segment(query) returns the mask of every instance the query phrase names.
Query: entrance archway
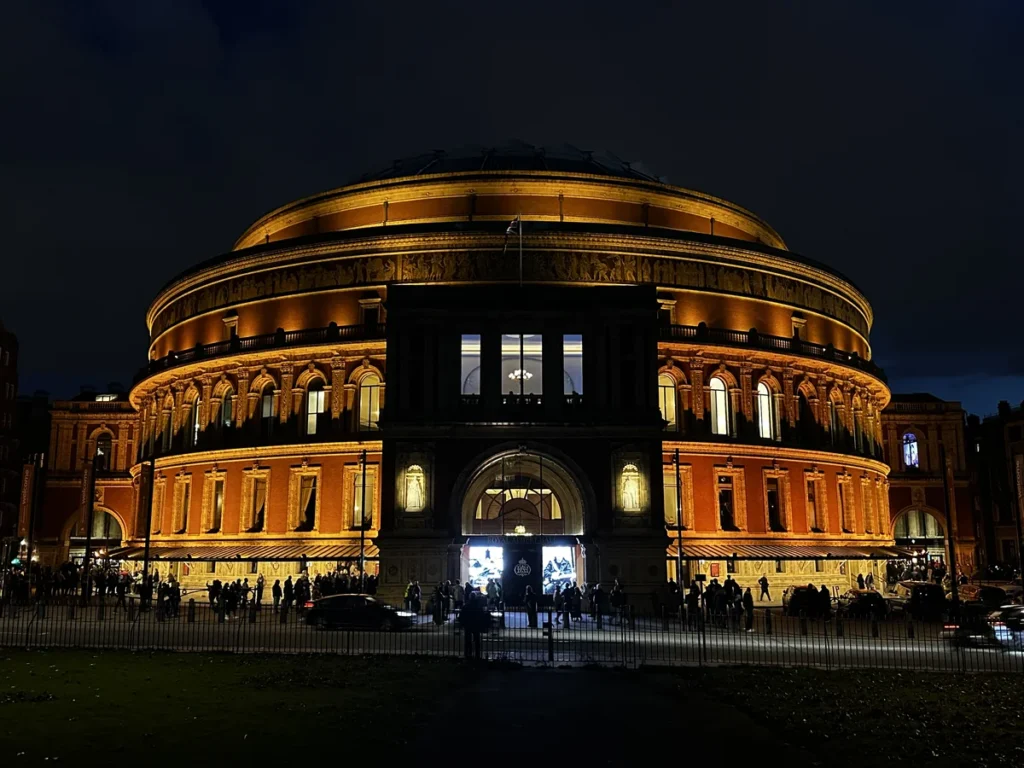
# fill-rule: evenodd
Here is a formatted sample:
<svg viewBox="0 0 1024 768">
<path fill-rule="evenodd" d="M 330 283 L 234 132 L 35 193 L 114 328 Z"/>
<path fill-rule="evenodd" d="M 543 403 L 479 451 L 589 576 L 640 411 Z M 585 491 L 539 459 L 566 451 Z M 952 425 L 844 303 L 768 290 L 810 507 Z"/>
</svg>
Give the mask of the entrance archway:
<svg viewBox="0 0 1024 768">
<path fill-rule="evenodd" d="M 929 560 L 945 561 L 945 535 L 944 524 L 936 510 L 920 507 L 910 507 L 900 512 L 893 521 L 893 537 L 896 545 L 920 553 Z"/>
<path fill-rule="evenodd" d="M 91 539 L 92 550 L 95 557 L 100 558 L 109 550 L 121 546 L 124 539 L 124 525 L 119 516 L 111 510 L 96 505 L 93 512 Z M 84 557 L 87 538 L 86 523 L 82 519 L 80 514 L 76 513 L 66 524 L 63 539 L 66 543 L 69 559 L 80 559 Z"/>
<path fill-rule="evenodd" d="M 538 595 L 552 594 L 556 588 L 565 588 L 582 578 L 584 549 L 577 537 L 584 533 L 584 496 L 577 475 L 561 461 L 544 452 L 524 447 L 497 453 L 483 460 L 469 478 L 461 502 L 461 529 L 467 540 L 462 552 L 462 579 L 485 592 L 492 583 L 500 590 L 502 601 L 510 605 L 521 604 L 528 586 Z"/>
</svg>

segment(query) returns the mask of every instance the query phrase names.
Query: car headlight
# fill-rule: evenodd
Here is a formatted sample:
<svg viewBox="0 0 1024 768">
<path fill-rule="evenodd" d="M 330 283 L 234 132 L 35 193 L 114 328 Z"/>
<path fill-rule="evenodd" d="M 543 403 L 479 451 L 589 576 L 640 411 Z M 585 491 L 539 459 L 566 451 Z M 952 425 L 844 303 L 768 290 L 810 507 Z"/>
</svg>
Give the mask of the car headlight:
<svg viewBox="0 0 1024 768">
<path fill-rule="evenodd" d="M 399 610 L 400 611 L 395 611 L 395 615 L 400 617 L 407 618 L 413 618 L 416 614 L 407 611 L 403 611 Z"/>
</svg>

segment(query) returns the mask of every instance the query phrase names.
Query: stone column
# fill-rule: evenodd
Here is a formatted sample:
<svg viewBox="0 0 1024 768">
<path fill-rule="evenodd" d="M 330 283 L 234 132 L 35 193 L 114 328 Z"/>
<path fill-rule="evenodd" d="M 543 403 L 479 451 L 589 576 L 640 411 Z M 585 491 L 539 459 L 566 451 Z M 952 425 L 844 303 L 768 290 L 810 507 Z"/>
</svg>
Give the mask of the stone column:
<svg viewBox="0 0 1024 768">
<path fill-rule="evenodd" d="M 249 372 L 244 369 L 237 369 L 236 374 L 238 389 L 237 398 L 235 402 L 235 407 L 233 416 L 236 427 L 242 427 L 248 418 L 248 398 Z"/>
<path fill-rule="evenodd" d="M 77 470 L 81 470 L 88 456 L 87 424 L 83 423 L 79 423 L 78 428 L 75 463 L 72 469 Z"/>
<path fill-rule="evenodd" d="M 348 429 L 355 431 L 358 425 L 354 411 L 356 399 L 357 387 L 356 383 L 345 383 L 343 387 L 344 391 L 344 398 L 345 402 L 344 407 L 346 424 Z"/>
<path fill-rule="evenodd" d="M 182 382 L 176 382 L 173 384 L 174 396 L 174 401 L 172 417 L 172 436 L 177 434 L 181 426 L 182 404 L 184 385 Z"/>
<path fill-rule="evenodd" d="M 790 428 L 795 428 L 796 424 L 796 419 L 794 393 L 793 385 L 794 373 L 793 369 L 787 368 L 783 370 L 783 400 L 785 405 L 786 417 Z"/>
<path fill-rule="evenodd" d="M 330 405 L 332 421 L 336 421 L 340 418 L 341 414 L 344 409 L 344 389 L 345 367 L 343 359 L 339 357 L 334 357 L 330 359 L 331 375 L 331 386 Z"/>
<path fill-rule="evenodd" d="M 754 418 L 753 413 L 752 374 L 752 369 L 747 366 L 741 366 L 740 372 L 741 402 L 742 412 L 748 423 L 752 423 Z"/>
<path fill-rule="evenodd" d="M 705 404 L 704 395 L 704 377 L 703 372 L 704 360 L 700 358 L 694 358 L 690 360 L 690 376 L 692 391 L 692 411 L 697 422 L 703 421 L 704 417 Z"/>
<path fill-rule="evenodd" d="M 280 367 L 280 376 L 281 384 L 279 410 L 279 418 L 280 422 L 285 423 L 288 421 L 292 412 L 292 393 L 294 377 L 294 367 L 290 364 L 285 364 Z"/>
<path fill-rule="evenodd" d="M 211 419 L 214 409 L 211 408 L 212 402 L 212 379 L 209 375 L 200 377 L 201 389 L 201 399 L 199 417 L 200 432 L 204 432 Z"/>
<path fill-rule="evenodd" d="M 131 463 L 128 450 L 130 440 L 131 422 L 127 421 L 123 421 L 118 424 L 118 435 L 117 433 L 118 447 L 114 469 L 117 471 L 124 471 Z"/>
</svg>

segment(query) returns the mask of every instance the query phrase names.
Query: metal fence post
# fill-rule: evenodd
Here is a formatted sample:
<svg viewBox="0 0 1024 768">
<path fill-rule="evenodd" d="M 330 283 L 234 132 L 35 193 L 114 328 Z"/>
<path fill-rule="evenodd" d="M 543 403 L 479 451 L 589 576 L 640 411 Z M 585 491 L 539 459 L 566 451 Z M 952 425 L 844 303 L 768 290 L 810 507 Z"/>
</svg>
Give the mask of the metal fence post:
<svg viewBox="0 0 1024 768">
<path fill-rule="evenodd" d="M 552 621 L 553 617 L 550 608 L 548 612 L 547 628 L 546 626 L 547 641 L 548 661 L 553 663 L 554 659 L 554 629 Z"/>
<path fill-rule="evenodd" d="M 97 620 L 102 622 L 105 618 L 105 606 L 102 597 L 101 597 L 97 605 Z"/>
<path fill-rule="evenodd" d="M 912 620 L 907 622 L 907 638 L 911 640 L 915 638 L 915 630 L 914 625 Z"/>
<path fill-rule="evenodd" d="M 772 635 L 772 615 L 770 609 L 765 609 L 765 635 Z"/>
<path fill-rule="evenodd" d="M 196 614 L 196 604 L 194 599 L 190 599 L 188 603 L 187 610 L 187 623 L 194 623 Z"/>
<path fill-rule="evenodd" d="M 839 638 L 844 637 L 844 623 L 842 618 L 838 614 L 835 620 L 835 625 L 836 637 Z"/>
</svg>

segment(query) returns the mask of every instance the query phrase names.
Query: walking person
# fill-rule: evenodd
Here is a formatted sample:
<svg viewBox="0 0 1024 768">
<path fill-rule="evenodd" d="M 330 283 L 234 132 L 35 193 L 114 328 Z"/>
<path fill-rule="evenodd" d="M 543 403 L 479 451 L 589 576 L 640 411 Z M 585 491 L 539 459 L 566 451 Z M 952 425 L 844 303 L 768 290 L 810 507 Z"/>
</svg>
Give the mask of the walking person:
<svg viewBox="0 0 1024 768">
<path fill-rule="evenodd" d="M 286 579 L 283 590 L 284 611 L 287 611 L 294 599 L 295 594 L 294 585 L 290 575 Z"/>
<path fill-rule="evenodd" d="M 260 611 L 265 587 L 265 580 L 262 574 L 259 574 L 256 584 L 256 609 Z"/>
<path fill-rule="evenodd" d="M 466 604 L 462 614 L 462 624 L 465 637 L 465 655 L 467 659 L 474 657 L 479 660 L 481 656 L 481 633 L 490 628 L 490 614 L 485 608 L 485 598 L 476 590 L 467 595 Z"/>
<path fill-rule="evenodd" d="M 272 595 L 275 613 L 279 610 L 280 604 L 282 598 L 283 592 L 279 578 L 277 579 L 272 588 Z"/>
<path fill-rule="evenodd" d="M 856 581 L 859 589 L 864 591 L 866 583 L 863 574 L 858 573 Z"/>
<path fill-rule="evenodd" d="M 759 602 L 765 600 L 771 601 L 771 598 L 769 588 L 770 586 L 769 581 L 766 575 L 762 575 L 758 582 L 760 590 Z"/>
<path fill-rule="evenodd" d="M 561 617 L 563 610 L 564 600 L 561 589 L 561 585 L 556 584 L 553 596 L 553 600 L 556 624 L 561 624 Z"/>
<path fill-rule="evenodd" d="M 874 579 L 873 575 L 870 571 L 865 578 L 865 585 L 868 590 L 874 590 Z"/>
<path fill-rule="evenodd" d="M 537 596 L 533 591 L 532 586 L 527 585 L 525 591 L 524 602 L 527 608 L 528 628 L 537 628 Z"/>
</svg>

